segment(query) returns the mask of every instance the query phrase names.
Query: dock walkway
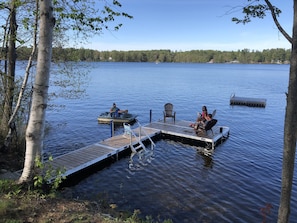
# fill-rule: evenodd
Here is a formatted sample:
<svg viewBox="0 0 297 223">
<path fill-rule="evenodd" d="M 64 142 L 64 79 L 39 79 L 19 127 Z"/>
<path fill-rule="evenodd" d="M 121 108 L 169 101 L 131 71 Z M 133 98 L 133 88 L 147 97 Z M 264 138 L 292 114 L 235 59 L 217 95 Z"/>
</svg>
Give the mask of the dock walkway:
<svg viewBox="0 0 297 223">
<path fill-rule="evenodd" d="M 140 126 L 135 129 L 131 128 L 137 137 L 125 137 L 123 129 L 123 134 L 116 135 L 109 138 L 93 144 L 54 158 L 50 164 L 52 168 L 56 169 L 60 168 L 65 170 L 63 176 L 67 177 L 71 175 L 79 173 L 110 158 L 114 158 L 117 159 L 119 154 L 125 151 L 131 153 L 131 144 L 134 146 L 140 142 L 149 141 L 149 137 L 153 138 L 161 136 L 168 137 L 168 135 L 171 139 L 182 140 L 188 139 L 197 144 L 203 143 L 212 150 L 214 150 L 215 146 L 225 140 L 229 135 L 229 127 L 217 126 L 213 127 L 213 135 L 210 130 L 205 136 L 197 136 L 193 128 L 189 127 L 191 122 L 187 121 L 166 122 L 160 121 L 156 121 L 148 124 L 144 126 Z"/>
</svg>

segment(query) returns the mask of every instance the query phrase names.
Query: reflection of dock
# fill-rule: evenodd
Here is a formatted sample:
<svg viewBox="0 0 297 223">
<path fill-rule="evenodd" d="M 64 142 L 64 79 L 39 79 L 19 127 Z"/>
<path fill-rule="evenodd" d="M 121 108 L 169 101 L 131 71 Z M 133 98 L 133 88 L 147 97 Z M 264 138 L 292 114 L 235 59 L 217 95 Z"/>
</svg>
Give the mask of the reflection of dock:
<svg viewBox="0 0 297 223">
<path fill-rule="evenodd" d="M 193 128 L 189 127 L 190 121 L 185 121 L 167 122 L 159 121 L 150 123 L 149 124 L 132 129 L 137 138 L 132 138 L 131 143 L 129 137 L 124 137 L 123 134 L 117 135 L 91 145 L 82 148 L 55 158 L 51 164 L 52 168 L 65 168 L 64 176 L 68 176 L 79 173 L 84 170 L 109 160 L 109 163 L 116 159 L 117 161 L 119 155 L 123 154 L 127 155 L 131 153 L 130 143 L 135 146 L 141 142 L 149 142 L 149 137 L 154 139 L 158 137 L 163 138 L 169 138 L 176 141 L 186 142 L 195 145 L 207 146 L 208 148 L 213 150 L 215 146 L 225 140 L 229 135 L 229 127 L 221 127 L 217 126 L 213 127 L 213 134 L 209 130 L 206 136 L 197 136 Z"/>
</svg>

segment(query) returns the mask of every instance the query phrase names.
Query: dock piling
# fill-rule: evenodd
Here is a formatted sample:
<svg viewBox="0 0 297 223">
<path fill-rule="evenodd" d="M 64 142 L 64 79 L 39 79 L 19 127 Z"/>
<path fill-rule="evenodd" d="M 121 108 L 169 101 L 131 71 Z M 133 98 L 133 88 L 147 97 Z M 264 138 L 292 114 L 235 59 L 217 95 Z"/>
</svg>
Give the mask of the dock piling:
<svg viewBox="0 0 297 223">
<path fill-rule="evenodd" d="M 114 135 L 114 123 L 112 119 L 110 122 L 111 133 L 111 137 L 115 136 Z"/>
</svg>

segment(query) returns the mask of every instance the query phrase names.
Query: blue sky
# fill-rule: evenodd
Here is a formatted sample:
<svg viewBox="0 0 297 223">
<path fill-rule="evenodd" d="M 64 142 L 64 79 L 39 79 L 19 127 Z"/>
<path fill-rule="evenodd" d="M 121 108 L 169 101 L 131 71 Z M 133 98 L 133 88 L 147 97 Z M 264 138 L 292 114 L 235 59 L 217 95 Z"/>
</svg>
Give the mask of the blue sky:
<svg viewBox="0 0 297 223">
<path fill-rule="evenodd" d="M 278 30 L 269 13 L 265 19 L 254 19 L 251 23 L 244 25 L 235 23 L 231 21 L 231 17 L 243 17 L 241 11 L 242 6 L 247 5 L 247 0 L 119 0 L 122 5 L 121 10 L 128 13 L 134 17 L 133 19 L 121 18 L 117 21 L 124 24 L 119 31 L 113 32 L 106 31 L 100 36 L 93 37 L 84 47 L 94 49 L 101 51 L 106 50 L 121 50 L 125 51 L 132 50 L 140 50 L 167 49 L 175 51 L 204 50 L 210 50 L 235 51 L 244 49 L 257 50 L 280 48 L 290 49 L 291 46 Z M 271 0 L 271 2 L 281 9 L 282 13 L 278 20 L 290 36 L 292 32 L 293 10 L 293 0 Z"/>
</svg>

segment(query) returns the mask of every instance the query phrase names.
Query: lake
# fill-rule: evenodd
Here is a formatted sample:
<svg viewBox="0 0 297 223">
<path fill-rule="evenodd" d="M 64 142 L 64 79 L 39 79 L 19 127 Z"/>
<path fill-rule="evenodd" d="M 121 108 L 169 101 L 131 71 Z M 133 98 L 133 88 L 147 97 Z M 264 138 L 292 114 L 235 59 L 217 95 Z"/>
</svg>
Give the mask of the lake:
<svg viewBox="0 0 297 223">
<path fill-rule="evenodd" d="M 224 125 L 230 127 L 230 137 L 222 144 L 218 146 L 211 157 L 204 156 L 198 152 L 196 147 L 168 140 L 156 141 L 156 147 L 143 156 L 126 157 L 84 179 L 70 189 L 72 199 L 101 201 L 103 199 L 112 204 L 116 204 L 118 209 L 132 212 L 137 209 L 141 211 L 141 217 L 150 216 L 159 221 L 171 219 L 175 222 L 260 222 L 265 221 L 260 209 L 273 205 L 266 217 L 267 222 L 276 222 L 280 195 L 283 139 L 284 119 L 286 102 L 285 93 L 288 87 L 289 65 L 233 64 L 133 63 L 86 63 L 90 70 L 87 96 L 81 99 L 58 99 L 53 102 L 67 105 L 64 109 L 47 111 L 47 120 L 50 124 L 44 144 L 44 152 L 55 157 L 110 137 L 110 126 L 97 123 L 97 117 L 101 112 L 108 111 L 114 101 L 122 109 L 128 109 L 132 113 L 138 114 L 138 119 L 141 124 L 149 123 L 149 113 L 152 109 L 152 121 L 163 119 L 163 107 L 166 102 L 174 103 L 174 108 L 178 120 L 195 120 L 197 113 L 203 105 L 207 105 L 209 113 L 216 109 L 217 125 Z M 243 106 L 229 106 L 229 100 L 233 93 L 241 97 L 267 98 L 266 108 L 258 108 Z M 292 195 L 292 207 L 290 219 L 297 219 L 297 191 L 295 178 Z M 114 134 L 123 134 L 123 128 L 117 128 Z"/>
</svg>

